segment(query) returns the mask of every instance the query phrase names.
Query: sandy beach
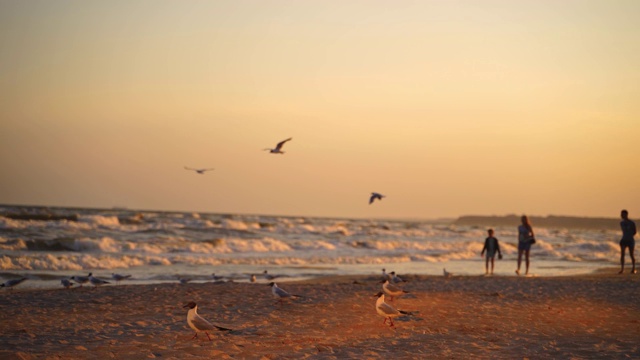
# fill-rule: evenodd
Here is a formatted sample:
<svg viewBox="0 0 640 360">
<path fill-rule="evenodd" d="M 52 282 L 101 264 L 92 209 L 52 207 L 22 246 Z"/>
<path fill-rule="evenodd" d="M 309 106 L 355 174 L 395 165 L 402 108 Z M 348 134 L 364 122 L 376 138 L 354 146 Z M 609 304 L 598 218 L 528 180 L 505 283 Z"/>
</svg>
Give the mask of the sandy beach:
<svg viewBox="0 0 640 360">
<path fill-rule="evenodd" d="M 582 359 L 605 358 L 640 358 L 640 302 L 637 298 L 640 288 L 640 276 L 603 274 L 574 277 L 508 277 L 456 276 L 451 278 L 418 276 L 406 276 L 409 281 L 403 286 L 410 293 L 390 303 L 401 309 L 413 311 L 415 315 L 395 318 L 395 329 L 383 324 L 383 318 L 375 313 L 375 295 L 381 288 L 378 277 L 330 277 L 301 282 L 280 283 L 281 288 L 304 297 L 282 304 L 276 303 L 266 283 L 220 283 L 172 284 L 134 286 L 126 285 L 38 291 L 4 289 L 0 294 L 0 359 L 141 359 L 145 358 L 178 359 L 240 358 L 257 359 L 295 358 L 403 358 L 565 358 Z M 187 325 L 185 304 L 190 301 L 198 303 L 200 315 L 217 325 L 232 328 L 232 332 L 212 333 L 212 342 L 203 334 L 194 339 L 192 330 Z"/>
</svg>

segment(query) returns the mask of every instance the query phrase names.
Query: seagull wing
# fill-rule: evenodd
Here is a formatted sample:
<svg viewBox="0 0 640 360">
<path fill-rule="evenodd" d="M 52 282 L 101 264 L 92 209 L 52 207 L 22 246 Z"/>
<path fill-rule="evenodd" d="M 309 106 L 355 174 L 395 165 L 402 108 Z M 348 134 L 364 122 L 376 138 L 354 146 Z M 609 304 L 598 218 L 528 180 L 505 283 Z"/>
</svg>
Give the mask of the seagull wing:
<svg viewBox="0 0 640 360">
<path fill-rule="evenodd" d="M 398 315 L 399 313 L 399 311 L 394 308 L 390 305 L 384 302 L 378 306 L 378 309 L 382 311 L 384 314 L 389 315 Z"/>
<path fill-rule="evenodd" d="M 289 139 L 286 139 L 282 141 L 277 144 L 275 150 L 279 151 L 283 146 L 286 142 L 292 140 L 292 138 L 287 138 Z"/>
<path fill-rule="evenodd" d="M 209 330 L 213 330 L 215 329 L 214 325 L 210 323 L 207 320 L 197 315 L 191 320 L 195 328 L 196 328 L 201 331 Z"/>
<path fill-rule="evenodd" d="M 391 292 L 402 292 L 403 290 L 399 287 L 393 284 L 389 283 L 386 285 L 387 290 Z"/>
<path fill-rule="evenodd" d="M 201 331 L 214 330 L 226 331 L 230 331 L 233 329 L 230 329 L 211 324 L 211 323 L 197 314 L 196 315 L 192 320 L 193 325 L 199 330 Z"/>
<path fill-rule="evenodd" d="M 277 286 L 274 290 L 275 294 L 280 297 L 283 298 L 287 297 L 291 297 L 291 295 L 286 291 L 278 287 Z"/>
</svg>

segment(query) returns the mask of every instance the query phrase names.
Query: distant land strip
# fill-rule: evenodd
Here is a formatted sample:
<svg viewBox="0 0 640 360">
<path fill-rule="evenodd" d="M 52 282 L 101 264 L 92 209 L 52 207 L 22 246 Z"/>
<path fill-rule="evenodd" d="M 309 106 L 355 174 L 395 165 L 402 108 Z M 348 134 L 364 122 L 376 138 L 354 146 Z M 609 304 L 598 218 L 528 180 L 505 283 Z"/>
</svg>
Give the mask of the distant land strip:
<svg viewBox="0 0 640 360">
<path fill-rule="evenodd" d="M 612 218 L 577 217 L 565 216 L 555 216 L 551 215 L 545 217 L 529 216 L 529 220 L 534 228 L 538 227 L 553 228 L 564 228 L 585 229 L 594 230 L 598 229 L 607 230 L 615 230 L 620 229 L 620 219 Z M 490 216 L 481 216 L 469 215 L 460 217 L 454 221 L 454 225 L 481 226 L 512 226 L 517 227 L 520 223 L 520 215 Z"/>
</svg>

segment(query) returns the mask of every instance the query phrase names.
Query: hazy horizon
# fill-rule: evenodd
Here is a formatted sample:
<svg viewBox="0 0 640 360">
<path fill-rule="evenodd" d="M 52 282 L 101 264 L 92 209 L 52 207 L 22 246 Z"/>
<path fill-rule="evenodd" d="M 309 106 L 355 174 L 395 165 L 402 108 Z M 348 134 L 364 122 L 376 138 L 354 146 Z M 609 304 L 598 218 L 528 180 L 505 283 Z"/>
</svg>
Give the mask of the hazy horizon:
<svg viewBox="0 0 640 360">
<path fill-rule="evenodd" d="M 506 1 L 352 1 L 327 4 L 320 1 L 109 1 L 0 1 L 0 168 L 0 203 L 73 207 L 146 209 L 150 210 L 352 218 L 456 218 L 463 215 L 520 214 L 616 218 L 624 207 L 633 219 L 640 218 L 640 40 L 640 2 L 629 0 Z M 280 156 L 262 150 L 290 137 Z M 216 168 L 202 176 L 183 167 Z M 372 191 L 388 196 L 368 205 Z"/>
<path fill-rule="evenodd" d="M 22 207 L 45 208 L 76 209 L 80 209 L 102 211 L 121 211 L 140 212 L 193 213 L 219 215 L 256 216 L 279 217 L 302 217 L 336 219 L 342 219 L 365 220 L 369 219 L 374 220 L 411 221 L 424 221 L 429 222 L 452 221 L 467 217 L 472 217 L 489 218 L 496 217 L 500 218 L 515 217 L 526 215 L 530 218 L 550 218 L 554 217 L 584 219 L 618 219 L 620 216 L 585 216 L 566 214 L 518 214 L 514 213 L 496 214 L 461 214 L 456 216 L 448 217 L 418 218 L 389 216 L 377 218 L 352 216 L 351 217 L 318 215 L 310 214 L 305 215 L 295 214 L 259 213 L 252 213 L 236 212 L 232 213 L 226 212 L 201 211 L 162 209 L 151 209 L 120 207 L 116 206 L 112 207 L 93 207 L 71 206 L 44 205 L 24 204 L 0 204 L 0 207 Z"/>
</svg>

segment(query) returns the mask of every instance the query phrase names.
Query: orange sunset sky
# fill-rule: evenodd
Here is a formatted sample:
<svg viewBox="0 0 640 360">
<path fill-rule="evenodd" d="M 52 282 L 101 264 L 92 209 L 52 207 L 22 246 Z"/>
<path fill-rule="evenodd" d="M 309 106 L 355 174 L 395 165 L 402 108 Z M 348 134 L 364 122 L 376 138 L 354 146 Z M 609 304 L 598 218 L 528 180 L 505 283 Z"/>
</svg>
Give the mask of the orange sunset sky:
<svg viewBox="0 0 640 360">
<path fill-rule="evenodd" d="M 617 217 L 623 207 L 637 220 L 640 213 L 640 1 L 567 0 L 407 1 L 120 1 L 0 1 L 0 204 L 71 206 L 313 216 L 435 218 L 474 214 L 514 214 Z M 290 136 L 281 156 L 262 151 Z M 387 195 L 382 201 L 367 205 L 371 190 Z M 216 168 L 202 176 L 183 166 Z"/>
</svg>

